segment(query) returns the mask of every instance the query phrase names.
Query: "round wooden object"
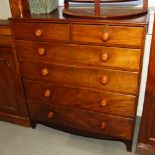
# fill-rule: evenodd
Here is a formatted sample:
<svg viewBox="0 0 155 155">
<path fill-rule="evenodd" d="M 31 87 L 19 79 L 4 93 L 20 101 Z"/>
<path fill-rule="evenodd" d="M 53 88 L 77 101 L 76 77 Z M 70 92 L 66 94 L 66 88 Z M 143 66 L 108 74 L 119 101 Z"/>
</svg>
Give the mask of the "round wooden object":
<svg viewBox="0 0 155 155">
<path fill-rule="evenodd" d="M 41 56 L 45 55 L 46 51 L 45 52 L 45 48 L 40 48 L 36 51 L 39 53 L 37 54 Z"/>
<path fill-rule="evenodd" d="M 48 118 L 51 119 L 53 118 L 54 114 L 52 111 L 49 111 L 47 115 Z"/>
<path fill-rule="evenodd" d="M 51 94 L 50 90 L 46 89 L 48 90 L 45 90 L 43 94 L 45 98 L 46 97 L 49 97 Z"/>
<path fill-rule="evenodd" d="M 108 61 L 109 57 L 109 53 L 107 52 L 103 52 L 101 55 L 101 61 L 104 62 Z"/>
<path fill-rule="evenodd" d="M 133 8 L 131 9 L 114 7 L 108 8 L 104 8 L 104 7 L 100 9 L 100 15 L 95 15 L 94 8 L 88 7 L 87 8 L 83 7 L 79 8 L 81 7 L 71 7 L 67 9 L 65 9 L 63 10 L 63 14 L 71 17 L 89 18 L 103 19 L 124 18 L 134 17 L 146 14 L 148 11 L 148 9 L 138 8 Z"/>
<path fill-rule="evenodd" d="M 41 70 L 41 75 L 44 76 L 45 76 L 49 73 L 47 68 L 45 68 Z"/>
<path fill-rule="evenodd" d="M 107 105 L 107 100 L 106 99 L 102 99 L 101 103 L 99 104 L 103 107 L 106 107 Z"/>
<path fill-rule="evenodd" d="M 103 131 L 107 126 L 108 125 L 104 122 L 102 122 L 100 126 L 100 127 Z"/>
</svg>

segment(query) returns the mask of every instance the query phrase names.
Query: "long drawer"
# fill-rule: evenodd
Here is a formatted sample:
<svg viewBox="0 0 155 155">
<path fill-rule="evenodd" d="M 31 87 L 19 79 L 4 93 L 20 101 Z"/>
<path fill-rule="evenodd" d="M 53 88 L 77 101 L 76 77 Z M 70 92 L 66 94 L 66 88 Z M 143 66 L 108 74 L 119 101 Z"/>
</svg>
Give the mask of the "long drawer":
<svg viewBox="0 0 155 155">
<path fill-rule="evenodd" d="M 134 49 L 122 48 L 112 47 L 96 46 L 84 45 L 64 44 L 56 44 L 46 43 L 38 42 L 40 43 L 35 42 L 25 41 L 18 41 L 16 42 L 17 50 L 17 54 L 19 59 L 28 60 L 34 60 L 48 62 L 56 61 L 54 62 L 74 63 L 81 64 L 94 65 L 102 67 L 102 66 L 115 67 L 124 69 L 128 69 L 139 70 L 140 59 L 141 55 L 141 50 L 139 49 Z"/>
<path fill-rule="evenodd" d="M 142 43 L 143 35 L 143 31 L 144 31 L 143 27 L 136 27 L 118 26 L 100 25 L 89 25 L 73 24 L 72 28 L 73 30 L 72 34 L 73 40 L 73 41 L 77 42 L 92 43 L 97 43 L 109 45 L 115 45 L 130 46 L 134 46 L 141 47 Z"/>
<path fill-rule="evenodd" d="M 138 89 L 138 73 L 135 72 L 119 71 L 107 69 L 93 68 L 85 68 L 83 67 L 58 64 L 50 64 L 37 62 L 25 61 L 21 61 L 20 64 L 21 73 L 23 78 L 27 79 L 38 80 L 42 80 L 47 81 L 56 82 L 60 84 L 66 84 L 75 86 L 88 87 L 106 90 L 109 90 L 123 92 L 132 93 L 136 94 Z"/>
<path fill-rule="evenodd" d="M 13 22 L 12 24 L 13 28 L 13 32 L 16 39 L 22 39 L 27 40 L 25 39 L 32 40 L 48 40 L 65 41 L 69 41 L 69 24 L 61 23 L 62 24 L 56 23 L 38 23 L 18 22 Z"/>
<path fill-rule="evenodd" d="M 128 139 L 132 139 L 132 132 L 133 120 L 128 118 L 125 118 L 114 116 L 98 113 L 88 111 L 72 109 L 73 108 L 62 108 L 58 106 L 53 106 L 49 105 L 41 104 L 38 102 L 28 102 L 30 117 L 32 119 L 38 120 L 44 122 L 61 125 L 62 126 L 69 127 L 77 130 L 81 130 L 92 133 L 96 133 L 98 134 L 111 136 Z"/>
<path fill-rule="evenodd" d="M 77 109 L 84 109 L 103 113 L 121 116 L 126 117 L 134 117 L 135 113 L 136 106 L 135 103 L 136 97 L 131 95 L 126 95 L 120 94 L 101 91 L 95 91 L 88 89 L 82 89 L 70 87 L 56 85 L 51 83 L 44 83 L 26 80 L 24 80 L 24 85 L 26 97 L 28 101 L 34 101 L 51 104 L 54 105 L 60 105 L 66 107 L 71 107 Z"/>
</svg>

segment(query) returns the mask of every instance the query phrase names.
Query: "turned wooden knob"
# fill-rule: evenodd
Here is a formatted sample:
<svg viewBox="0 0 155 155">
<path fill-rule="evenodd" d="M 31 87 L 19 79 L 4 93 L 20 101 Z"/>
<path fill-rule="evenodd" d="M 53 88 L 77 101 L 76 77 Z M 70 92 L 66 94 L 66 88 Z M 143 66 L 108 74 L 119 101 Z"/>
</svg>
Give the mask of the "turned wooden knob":
<svg viewBox="0 0 155 155">
<path fill-rule="evenodd" d="M 41 70 L 41 74 L 42 76 L 46 76 L 48 73 L 48 69 L 45 68 Z"/>
<path fill-rule="evenodd" d="M 104 122 L 102 122 L 100 126 L 101 129 L 105 129 L 107 126 L 108 125 Z"/>
<path fill-rule="evenodd" d="M 107 100 L 106 99 L 102 99 L 101 103 L 99 104 L 103 107 L 107 106 Z"/>
<path fill-rule="evenodd" d="M 107 52 L 103 52 L 101 55 L 101 61 L 105 62 L 106 61 L 109 59 L 109 53 Z"/>
<path fill-rule="evenodd" d="M 46 53 L 45 48 L 38 48 L 37 53 L 38 51 L 38 55 L 42 56 Z"/>
<path fill-rule="evenodd" d="M 50 113 L 49 111 L 47 115 L 49 119 L 53 118 L 54 114 L 51 110 Z"/>
<path fill-rule="evenodd" d="M 104 32 L 101 37 L 101 39 L 105 42 L 109 40 L 110 38 L 110 33 L 108 32 Z"/>
<path fill-rule="evenodd" d="M 50 90 L 45 90 L 43 94 L 45 97 L 49 97 L 51 93 Z"/>
<path fill-rule="evenodd" d="M 101 77 L 101 84 L 102 84 L 104 85 L 108 83 L 108 76 L 105 76 L 105 75 Z"/>
<path fill-rule="evenodd" d="M 42 36 L 43 32 L 42 34 L 42 30 L 38 29 L 35 30 L 35 35 L 38 37 Z"/>
</svg>

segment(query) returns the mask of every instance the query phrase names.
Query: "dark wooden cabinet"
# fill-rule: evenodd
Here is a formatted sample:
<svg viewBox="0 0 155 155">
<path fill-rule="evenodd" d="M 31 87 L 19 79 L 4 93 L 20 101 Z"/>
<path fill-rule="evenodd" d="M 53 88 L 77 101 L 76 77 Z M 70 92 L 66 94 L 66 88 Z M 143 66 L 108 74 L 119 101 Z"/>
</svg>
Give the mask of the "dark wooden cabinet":
<svg viewBox="0 0 155 155">
<path fill-rule="evenodd" d="M 155 24 L 154 22 L 154 27 L 152 43 L 151 50 L 150 61 L 148 73 L 148 77 L 146 91 L 144 106 L 142 118 L 141 122 L 141 126 L 140 130 L 138 143 L 137 148 L 137 152 L 140 154 L 148 155 L 149 154 L 154 155 L 155 153 Z"/>
<path fill-rule="evenodd" d="M 13 42 L 11 34 L 10 28 L 7 22 L 1 21 L 0 30 L 0 37 L 1 41 L 0 42 L 0 120 L 2 120 L 22 125 L 27 126 L 29 126 L 29 122 L 27 109 L 24 95 L 19 71 L 18 66 L 15 49 L 13 46 Z"/>
</svg>

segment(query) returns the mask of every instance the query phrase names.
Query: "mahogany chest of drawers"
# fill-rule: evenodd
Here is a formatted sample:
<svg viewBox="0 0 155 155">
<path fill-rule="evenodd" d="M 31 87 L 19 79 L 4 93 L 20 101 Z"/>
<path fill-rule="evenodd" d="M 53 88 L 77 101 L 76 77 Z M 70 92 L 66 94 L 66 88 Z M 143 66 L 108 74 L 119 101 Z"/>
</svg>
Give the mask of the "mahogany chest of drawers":
<svg viewBox="0 0 155 155">
<path fill-rule="evenodd" d="M 62 18 L 58 16 L 51 15 L 51 17 L 38 17 L 34 16 L 27 18 L 14 18 L 11 20 L 13 33 L 15 41 L 18 60 L 26 98 L 32 127 L 35 127 L 36 123 L 41 123 L 68 132 L 95 138 L 118 140 L 125 142 L 129 151 L 132 145 L 138 97 L 144 44 L 146 29 L 147 25 L 143 17 L 138 23 L 136 19 L 127 22 L 123 20 L 118 21 L 98 20 L 86 20 Z"/>
</svg>

